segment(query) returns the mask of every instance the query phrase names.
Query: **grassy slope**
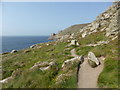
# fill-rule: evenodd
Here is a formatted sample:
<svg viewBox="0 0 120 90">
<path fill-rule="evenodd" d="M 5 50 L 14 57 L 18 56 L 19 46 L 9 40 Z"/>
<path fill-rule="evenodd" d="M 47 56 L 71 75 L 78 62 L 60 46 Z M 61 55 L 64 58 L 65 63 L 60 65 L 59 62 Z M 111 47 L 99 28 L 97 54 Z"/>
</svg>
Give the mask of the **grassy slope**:
<svg viewBox="0 0 120 90">
<path fill-rule="evenodd" d="M 8 83 L 3 85 L 4 88 L 19 88 L 17 87 L 26 88 L 24 87 L 33 88 L 40 88 L 57 87 L 77 87 L 76 85 L 77 81 L 76 72 L 73 72 L 73 76 L 67 77 L 64 78 L 63 82 L 58 85 L 55 85 L 55 80 L 58 75 L 68 72 L 62 70 L 61 67 L 64 61 L 70 58 L 71 58 L 69 49 L 68 51 L 66 51 L 64 50 L 67 43 L 61 42 L 63 43 L 59 43 L 56 45 L 52 45 L 46 46 L 45 44 L 41 44 L 39 45 L 43 47 L 39 49 L 38 48 L 34 49 L 31 49 L 31 51 L 27 53 L 24 53 L 24 50 L 22 50 L 18 52 L 13 54 L 9 54 L 3 55 L 3 79 L 8 77 L 11 76 L 12 72 L 17 69 L 19 69 L 17 73 L 18 73 L 18 76 L 14 79 L 12 80 Z M 41 72 L 43 71 L 38 70 L 38 68 L 32 71 L 28 71 L 28 69 L 34 65 L 34 63 L 38 62 L 39 61 L 46 61 L 51 62 L 49 61 L 54 61 L 58 64 L 59 70 L 58 72 L 51 71 L 47 71 Z M 77 68 L 75 67 L 70 70 L 74 70 Z M 51 42 L 51 44 L 54 44 L 54 42 Z M 72 82 L 73 82 L 73 84 L 69 84 Z M 51 49 L 54 49 L 52 52 Z M 20 64 L 22 63 L 23 65 Z M 69 79 L 70 77 L 70 81 Z"/>
<path fill-rule="evenodd" d="M 25 54 L 23 50 L 13 54 L 7 54 L 2 56 L 3 58 L 3 78 L 5 78 L 11 76 L 12 72 L 17 69 L 20 71 L 24 71 L 20 75 L 18 71 L 18 76 L 13 80 L 9 82 L 11 83 L 5 84 L 4 83 L 3 87 L 29 87 L 29 88 L 33 87 L 38 88 L 42 87 L 46 88 L 48 87 L 69 88 L 77 87 L 77 78 L 76 69 L 77 65 L 74 66 L 68 70 L 63 71 L 61 67 L 64 61 L 72 57 L 68 55 L 70 55 L 70 50 L 65 50 L 66 47 L 65 46 L 69 43 L 65 42 L 58 42 L 60 43 L 55 42 L 51 42 L 52 45 L 46 46 L 45 44 L 38 44 L 43 47 L 41 48 L 29 49 L 32 51 Z M 105 62 L 105 66 L 103 71 L 100 75 L 98 81 L 98 86 L 101 87 L 117 88 L 118 86 L 118 45 L 118 41 L 117 39 L 113 41 L 106 45 L 103 45 L 94 47 L 84 46 L 87 44 L 96 43 L 99 41 L 107 40 L 109 39 L 105 37 L 105 32 L 96 32 L 84 38 L 80 38 L 80 34 L 76 35 L 76 38 L 81 45 L 80 47 L 70 47 L 72 50 L 72 48 L 76 48 L 77 54 L 87 56 L 88 52 L 90 51 L 94 52 L 97 57 L 104 56 L 106 57 Z M 50 62 L 53 61 L 57 62 L 59 69 L 59 71 L 57 72 L 52 71 L 42 72 L 36 68 L 36 69 L 32 71 L 28 71 L 28 69 L 34 65 L 34 63 L 38 62 L 39 61 L 46 61 Z M 64 77 L 62 82 L 58 84 L 54 84 L 56 83 L 56 78 L 61 74 L 63 74 L 69 72 L 70 70 L 73 75 L 68 77 Z M 57 43 L 58 44 L 54 45 L 53 44 Z"/>
<path fill-rule="evenodd" d="M 79 41 L 80 44 L 81 42 L 81 47 L 78 47 L 77 50 L 77 54 L 81 55 L 85 55 L 85 57 L 88 53 L 90 51 L 94 52 L 97 57 L 104 56 L 106 57 L 105 61 L 105 65 L 104 69 L 100 75 L 98 81 L 98 85 L 99 87 L 110 88 L 118 88 L 118 41 L 117 39 L 113 41 L 106 45 L 102 45 L 94 47 L 84 46 L 84 45 L 92 43 L 95 43 L 99 41 L 106 40 L 108 39 L 104 36 L 104 32 L 98 32 L 93 34 L 92 34 L 83 39 L 79 38 L 80 43 Z"/>
<path fill-rule="evenodd" d="M 90 23 L 85 23 L 87 24 L 81 24 L 73 25 L 65 29 L 58 34 L 63 35 L 75 33 L 77 32 L 84 27 Z"/>
</svg>

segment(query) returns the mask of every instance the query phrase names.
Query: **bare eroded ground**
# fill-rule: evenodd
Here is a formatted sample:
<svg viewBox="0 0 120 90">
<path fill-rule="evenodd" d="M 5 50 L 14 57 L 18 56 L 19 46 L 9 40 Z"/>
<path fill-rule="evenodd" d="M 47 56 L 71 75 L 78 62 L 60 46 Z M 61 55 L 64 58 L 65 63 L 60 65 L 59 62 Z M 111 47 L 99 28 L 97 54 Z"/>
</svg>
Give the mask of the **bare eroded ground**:
<svg viewBox="0 0 120 90">
<path fill-rule="evenodd" d="M 80 68 L 78 78 L 78 88 L 99 88 L 97 86 L 97 82 L 99 75 L 102 71 L 104 66 L 104 63 L 103 62 L 105 61 L 101 60 L 100 59 L 101 64 L 95 68 L 90 67 L 88 63 L 87 59 L 86 57 L 84 61 L 80 66 Z"/>
</svg>

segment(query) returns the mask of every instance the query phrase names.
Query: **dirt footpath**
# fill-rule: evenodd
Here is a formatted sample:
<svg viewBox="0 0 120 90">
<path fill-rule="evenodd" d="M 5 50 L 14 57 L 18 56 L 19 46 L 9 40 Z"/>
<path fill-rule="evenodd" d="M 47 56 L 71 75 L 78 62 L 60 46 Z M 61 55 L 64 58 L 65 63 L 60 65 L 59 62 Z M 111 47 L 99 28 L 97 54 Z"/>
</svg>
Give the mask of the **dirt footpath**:
<svg viewBox="0 0 120 90">
<path fill-rule="evenodd" d="M 82 64 L 81 63 L 78 77 L 78 88 L 99 88 L 97 86 L 97 82 L 99 75 L 102 71 L 104 66 L 104 62 L 103 64 L 104 61 L 100 60 L 101 64 L 95 68 L 91 68 L 88 63 L 87 58 L 86 58 Z"/>
</svg>

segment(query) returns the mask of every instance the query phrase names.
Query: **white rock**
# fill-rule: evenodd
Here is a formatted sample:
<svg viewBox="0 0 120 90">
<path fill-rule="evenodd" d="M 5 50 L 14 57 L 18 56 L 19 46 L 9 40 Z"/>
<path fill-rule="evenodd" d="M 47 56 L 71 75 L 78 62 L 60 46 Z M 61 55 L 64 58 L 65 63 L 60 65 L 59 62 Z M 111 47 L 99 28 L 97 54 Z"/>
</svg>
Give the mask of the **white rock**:
<svg viewBox="0 0 120 90">
<path fill-rule="evenodd" d="M 41 67 L 40 70 L 45 71 L 45 70 L 49 70 L 50 68 L 50 66 L 46 66 L 48 67 Z"/>
<path fill-rule="evenodd" d="M 70 46 L 71 45 L 76 45 L 76 40 L 71 40 Z"/>
<path fill-rule="evenodd" d="M 93 52 L 89 52 L 88 55 L 88 60 L 90 60 L 96 63 L 96 65 L 99 65 L 100 62 L 99 61 L 96 57 L 94 53 Z"/>
<path fill-rule="evenodd" d="M 6 78 L 2 80 L 0 80 L 0 83 L 8 83 L 9 80 L 13 79 L 12 76 L 7 78 Z"/>
<path fill-rule="evenodd" d="M 71 59 L 69 59 L 63 62 L 65 63 L 62 64 L 62 68 L 66 67 L 74 63 L 75 62 L 79 62 L 77 63 L 85 61 L 83 60 L 85 59 L 81 56 L 78 56 L 76 57 L 75 57 Z"/>
<path fill-rule="evenodd" d="M 31 46 L 29 47 L 32 48 L 33 48 L 37 45 L 33 45 Z"/>
<path fill-rule="evenodd" d="M 17 51 L 18 50 L 13 50 L 9 53 L 16 53 Z"/>
<path fill-rule="evenodd" d="M 82 32 L 82 38 L 84 38 L 87 34 L 86 30 L 83 34 Z"/>
</svg>

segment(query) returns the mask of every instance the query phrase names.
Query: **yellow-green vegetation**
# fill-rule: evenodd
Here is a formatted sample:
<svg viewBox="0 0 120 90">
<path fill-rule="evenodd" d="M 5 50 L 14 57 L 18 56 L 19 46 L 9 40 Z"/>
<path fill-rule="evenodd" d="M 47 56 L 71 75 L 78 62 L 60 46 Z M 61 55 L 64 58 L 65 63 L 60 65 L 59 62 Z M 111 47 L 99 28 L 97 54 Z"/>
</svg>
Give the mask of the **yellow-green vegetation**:
<svg viewBox="0 0 120 90">
<path fill-rule="evenodd" d="M 81 29 L 91 23 L 87 23 L 85 24 L 81 24 L 73 25 L 67 28 L 62 31 L 59 32 L 60 35 L 72 34 L 77 32 Z"/>
<path fill-rule="evenodd" d="M 4 84 L 3 83 L 3 88 L 49 88 L 60 87 L 64 87 L 68 88 L 77 87 L 77 69 L 76 71 L 77 65 L 74 66 L 70 69 L 72 74 L 71 76 L 63 77 L 62 83 L 61 81 L 58 85 L 54 84 L 56 83 L 56 78 L 61 74 L 65 74 L 70 70 L 63 70 L 62 67 L 63 62 L 68 59 L 72 58 L 72 56 L 70 56 L 70 50 L 65 50 L 66 46 L 69 43 L 63 42 L 49 42 L 49 45 L 46 45 L 46 43 L 40 44 L 35 48 L 28 48 L 24 50 L 21 50 L 15 53 L 11 53 L 3 55 L 2 56 L 3 60 L 2 65 L 3 63 L 3 76 L 2 78 L 4 79 L 11 76 L 13 72 L 13 71 L 18 70 L 16 73 L 16 77 L 9 81 L 8 83 Z M 57 71 L 52 70 L 42 71 L 38 68 L 36 68 L 33 70 L 29 70 L 35 63 L 40 62 L 45 62 L 43 61 L 47 61 L 49 62 L 53 61 L 57 63 L 59 70 Z M 25 53 L 26 50 L 29 50 L 29 52 Z M 57 43 L 56 44 L 56 45 L 53 44 Z M 40 47 L 42 48 L 39 48 Z"/>
<path fill-rule="evenodd" d="M 102 56 L 106 57 L 105 58 L 104 64 L 105 62 L 104 68 L 98 79 L 98 86 L 104 88 L 118 88 L 118 74 L 119 76 L 118 69 L 118 39 L 116 39 L 105 45 L 99 45 L 94 47 L 86 46 L 84 45 L 94 43 L 99 41 L 110 40 L 110 39 L 105 37 L 104 32 L 98 32 L 93 34 L 92 34 L 84 38 L 85 39 L 80 38 L 79 41 L 81 43 L 81 47 L 77 47 L 76 50 L 77 48 L 77 54 L 87 56 L 88 52 L 91 51 L 98 57 Z"/>
</svg>

